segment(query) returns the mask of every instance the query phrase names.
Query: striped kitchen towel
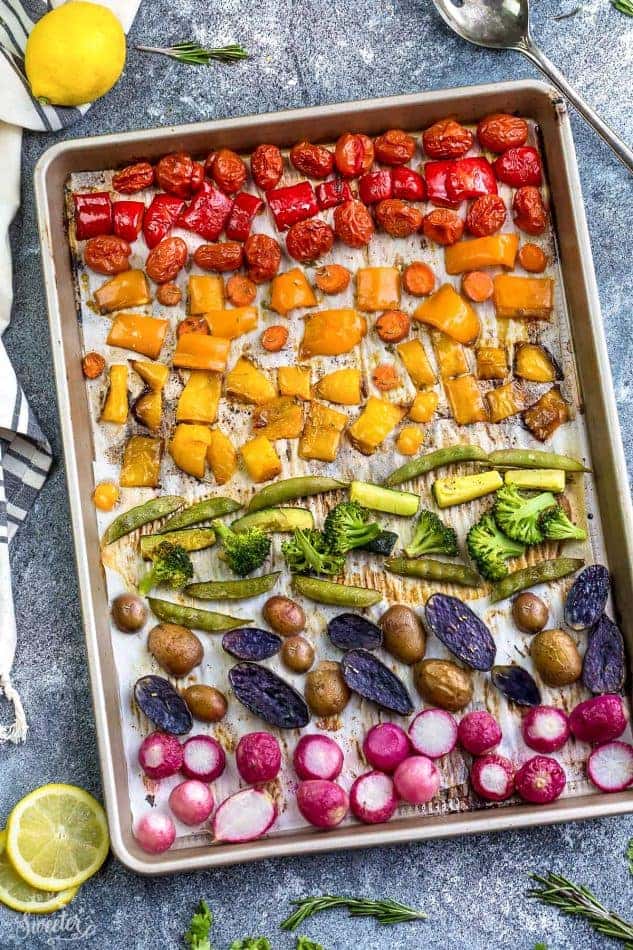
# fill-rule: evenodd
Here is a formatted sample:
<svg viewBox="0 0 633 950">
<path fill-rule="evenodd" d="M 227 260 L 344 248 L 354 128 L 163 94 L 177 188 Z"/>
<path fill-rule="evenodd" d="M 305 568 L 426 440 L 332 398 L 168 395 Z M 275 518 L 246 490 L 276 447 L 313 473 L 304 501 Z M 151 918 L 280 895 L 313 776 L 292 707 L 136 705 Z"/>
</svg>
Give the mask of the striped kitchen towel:
<svg viewBox="0 0 633 950">
<path fill-rule="evenodd" d="M 33 504 L 48 474 L 52 461 L 52 453 L 21 388 L 0 337 L 0 691 L 14 707 L 13 721 L 8 725 L 0 725 L 0 740 L 19 742 L 24 740 L 28 727 L 21 701 L 10 680 L 17 640 L 12 594 L 8 545 Z M 24 52 L 28 34 L 34 23 L 52 5 L 33 0 L 29 5 L 16 0 L 0 0 L 0 187 L 0 335 L 9 323 L 13 301 L 11 259 L 8 235 L 9 225 L 19 206 L 20 188 L 20 153 L 22 128 L 48 132 L 60 130 L 80 118 L 90 107 L 66 108 L 44 105 L 30 95 L 24 69 Z M 140 0 L 99 0 L 118 16 L 127 32 L 135 16 Z M 18 300 L 14 319 L 20 320 Z"/>
</svg>

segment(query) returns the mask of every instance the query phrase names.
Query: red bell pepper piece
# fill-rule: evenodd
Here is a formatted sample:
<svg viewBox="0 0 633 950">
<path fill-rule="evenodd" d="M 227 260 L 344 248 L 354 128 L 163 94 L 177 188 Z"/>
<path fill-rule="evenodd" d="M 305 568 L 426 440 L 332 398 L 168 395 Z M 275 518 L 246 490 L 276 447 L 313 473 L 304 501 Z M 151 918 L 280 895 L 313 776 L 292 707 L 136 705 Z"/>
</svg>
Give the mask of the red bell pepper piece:
<svg viewBox="0 0 633 950">
<path fill-rule="evenodd" d="M 442 161 L 427 162 L 424 167 L 427 197 L 433 204 L 448 207 L 454 207 L 460 202 L 451 200 L 448 195 L 447 186 L 447 181 L 448 175 L 452 170 L 455 163 L 454 160 L 440 160 Z"/>
<path fill-rule="evenodd" d="M 130 200 L 114 201 L 113 210 L 114 234 L 131 243 L 135 241 L 141 230 L 145 210 L 145 206 L 143 202 Z"/>
<path fill-rule="evenodd" d="M 177 222 L 178 226 L 194 232 L 202 236 L 206 241 L 215 241 L 219 237 L 229 218 L 233 203 L 231 199 L 209 182 L 205 181 L 196 195 L 190 203 L 179 216 Z"/>
<path fill-rule="evenodd" d="M 453 167 L 448 172 L 446 179 L 446 190 L 449 199 L 455 203 L 488 194 L 497 194 L 497 184 L 492 166 L 487 159 L 480 157 L 471 157 L 453 161 Z"/>
<path fill-rule="evenodd" d="M 75 209 L 75 218 L 76 236 L 78 240 L 84 240 L 92 237 L 111 234 L 113 226 L 112 203 L 108 192 L 96 192 L 84 194 L 74 194 L 73 198 Z"/>
<path fill-rule="evenodd" d="M 230 240 L 245 241 L 249 236 L 254 216 L 260 212 L 263 207 L 263 201 L 258 197 L 246 192 L 240 192 L 235 197 L 226 228 L 226 235 Z"/>
<path fill-rule="evenodd" d="M 362 202 L 366 204 L 377 203 L 392 196 L 392 179 L 390 169 L 378 169 L 380 170 L 368 173 L 360 177 L 358 182 L 359 190 L 359 196 Z"/>
<path fill-rule="evenodd" d="M 302 181 L 290 186 L 274 189 L 267 192 L 267 200 L 275 221 L 276 226 L 279 231 L 285 231 L 294 223 L 313 217 L 318 212 L 318 206 L 314 190 L 310 182 Z"/>
<path fill-rule="evenodd" d="M 494 170 L 499 180 L 513 187 L 517 188 L 528 185 L 540 186 L 542 179 L 542 166 L 540 156 L 537 150 L 530 146 L 509 148 L 494 161 Z"/>
<path fill-rule="evenodd" d="M 353 198 L 352 193 L 348 182 L 340 178 L 334 178 L 318 185 L 316 189 L 316 195 L 319 207 L 323 210 L 337 206 Z"/>
<path fill-rule="evenodd" d="M 426 195 L 426 189 L 423 177 L 418 173 L 406 166 L 395 166 L 390 169 L 392 184 L 392 194 L 394 198 L 412 201 L 423 201 Z"/>
<path fill-rule="evenodd" d="M 145 212 L 143 222 L 143 232 L 147 246 L 151 249 L 157 245 L 168 233 L 175 224 L 184 205 L 184 200 L 171 195 L 160 193 L 154 197 L 151 203 Z"/>
</svg>

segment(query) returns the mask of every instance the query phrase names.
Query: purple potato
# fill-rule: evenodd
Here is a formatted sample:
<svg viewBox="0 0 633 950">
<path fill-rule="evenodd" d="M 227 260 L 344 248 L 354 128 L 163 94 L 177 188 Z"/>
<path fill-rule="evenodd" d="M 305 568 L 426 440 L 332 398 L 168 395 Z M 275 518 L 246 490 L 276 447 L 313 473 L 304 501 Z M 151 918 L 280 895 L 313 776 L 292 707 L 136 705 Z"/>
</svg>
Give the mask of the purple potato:
<svg viewBox="0 0 633 950">
<path fill-rule="evenodd" d="M 565 623 L 574 630 L 582 630 L 590 627 L 597 623 L 604 612 L 609 592 L 610 580 L 608 571 L 603 565 L 595 564 L 587 567 L 576 577 L 568 594 L 565 605 Z"/>
<path fill-rule="evenodd" d="M 282 729 L 301 728 L 309 723 L 310 715 L 306 702 L 298 691 L 273 672 L 253 662 L 241 662 L 232 667 L 229 673 L 229 680 L 237 699 L 254 714 L 270 724 Z"/>
<path fill-rule="evenodd" d="M 280 636 L 269 631 L 254 627 L 246 627 L 232 630 L 225 633 L 222 639 L 222 645 L 224 650 L 238 659 L 255 661 L 269 658 L 275 655 L 281 648 L 282 640 Z"/>
<path fill-rule="evenodd" d="M 413 710 L 413 704 L 406 688 L 400 679 L 384 664 L 371 653 L 365 650 L 356 649 L 346 652 L 341 661 L 341 669 L 345 682 L 350 689 L 366 699 L 374 702 L 383 708 L 404 715 L 409 715 Z"/>
<path fill-rule="evenodd" d="M 137 704 L 146 717 L 162 730 L 173 735 L 182 735 L 190 731 L 193 725 L 192 715 L 183 699 L 166 678 L 155 675 L 148 675 L 137 679 L 134 688 L 134 697 Z"/>
<path fill-rule="evenodd" d="M 461 662 L 475 670 L 487 671 L 492 668 L 496 654 L 496 647 L 491 632 L 483 621 L 464 603 L 459 598 L 438 593 L 432 595 L 428 600 L 425 607 L 425 620 L 429 629 Z"/>
<path fill-rule="evenodd" d="M 587 649 L 583 660 L 582 679 L 584 685 L 594 694 L 617 693 L 622 689 L 625 679 L 625 654 L 623 636 L 617 625 L 604 613 L 589 632 Z"/>
<path fill-rule="evenodd" d="M 343 613 L 331 619 L 328 624 L 327 628 L 330 639 L 335 646 L 342 650 L 358 648 L 373 650 L 379 647 L 382 643 L 382 631 L 377 625 L 359 614 L 349 613 Z"/>
<path fill-rule="evenodd" d="M 491 671 L 491 678 L 494 686 L 508 698 L 519 705 L 528 706 L 537 706 L 541 704 L 541 696 L 540 691 L 535 681 L 529 672 L 520 666 L 514 664 L 494 666 Z"/>
</svg>

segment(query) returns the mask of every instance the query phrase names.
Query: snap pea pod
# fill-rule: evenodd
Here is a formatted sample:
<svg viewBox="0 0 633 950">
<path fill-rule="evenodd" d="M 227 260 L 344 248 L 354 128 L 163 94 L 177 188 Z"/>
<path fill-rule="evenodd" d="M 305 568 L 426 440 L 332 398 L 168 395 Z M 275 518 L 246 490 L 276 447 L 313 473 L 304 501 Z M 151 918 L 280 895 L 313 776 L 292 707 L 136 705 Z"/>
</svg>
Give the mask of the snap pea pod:
<svg viewBox="0 0 633 950">
<path fill-rule="evenodd" d="M 185 592 L 190 596 L 205 600 L 237 600 L 250 598 L 269 591 L 273 588 L 281 572 L 275 572 L 261 576 L 236 580 L 228 580 L 212 581 L 190 584 L 185 588 Z"/>
<path fill-rule="evenodd" d="M 453 583 L 471 587 L 479 587 L 482 583 L 481 578 L 465 565 L 449 563 L 430 558 L 411 558 L 398 557 L 387 559 L 384 563 L 385 568 L 390 572 L 403 576 L 436 581 L 443 583 Z"/>
<path fill-rule="evenodd" d="M 241 504 L 228 497 L 219 496 L 213 498 L 209 498 L 189 506 L 185 509 L 167 520 L 163 525 L 159 533 L 178 530 L 234 512 L 242 508 Z"/>
<path fill-rule="evenodd" d="M 279 508 L 263 509 L 244 515 L 231 523 L 231 529 L 238 533 L 246 531 L 253 527 L 257 527 L 266 532 L 291 532 L 297 529 L 310 529 L 314 527 L 314 518 L 311 512 L 305 508 L 281 507 Z"/>
<path fill-rule="evenodd" d="M 168 494 L 151 500 L 132 508 L 120 515 L 109 525 L 102 538 L 102 546 L 105 546 L 148 523 L 171 514 L 185 504 L 185 498 Z"/>
<path fill-rule="evenodd" d="M 511 573 L 494 584 L 490 596 L 490 602 L 494 603 L 507 598 L 525 589 L 544 583 L 560 579 L 578 571 L 585 562 L 581 559 L 565 557 L 554 559 L 549 559 Z"/>
<path fill-rule="evenodd" d="M 221 613 L 204 610 L 154 598 L 148 598 L 149 607 L 158 619 L 164 622 L 178 624 L 193 629 L 197 629 L 209 632 L 217 632 L 229 630 L 253 623 L 251 619 L 235 618 Z"/>
<path fill-rule="evenodd" d="M 374 589 L 357 587 L 304 575 L 293 575 L 292 585 L 295 592 L 319 603 L 337 606 L 359 608 L 367 607 L 377 603 L 382 599 L 382 594 Z"/>
<path fill-rule="evenodd" d="M 522 468 L 547 469 L 556 469 L 571 472 L 591 472 L 589 468 L 585 467 L 582 461 L 571 457 L 539 450 L 515 449 L 493 451 L 487 455 L 487 462 L 493 467 L 504 466 Z"/>
<path fill-rule="evenodd" d="M 489 459 L 487 453 L 479 446 L 468 444 L 457 444 L 436 450 L 413 459 L 392 472 L 387 477 L 382 484 L 391 487 L 416 478 L 421 475 L 443 466 L 459 462 L 485 462 Z"/>
<path fill-rule="evenodd" d="M 329 491 L 346 488 L 348 483 L 334 478 L 323 476 L 298 476 L 276 482 L 263 488 L 252 497 L 247 509 L 249 513 L 266 508 L 274 507 L 284 504 L 285 502 L 318 494 Z"/>
</svg>

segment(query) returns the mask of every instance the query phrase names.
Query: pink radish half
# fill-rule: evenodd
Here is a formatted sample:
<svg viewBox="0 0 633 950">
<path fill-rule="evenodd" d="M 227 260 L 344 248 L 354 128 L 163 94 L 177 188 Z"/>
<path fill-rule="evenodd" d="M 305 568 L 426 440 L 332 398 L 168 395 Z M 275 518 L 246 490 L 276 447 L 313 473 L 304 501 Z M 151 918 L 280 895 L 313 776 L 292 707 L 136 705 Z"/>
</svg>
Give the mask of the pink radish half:
<svg viewBox="0 0 633 950">
<path fill-rule="evenodd" d="M 381 771 L 370 771 L 356 779 L 350 791 L 350 805 L 352 813 L 361 821 L 368 824 L 384 822 L 389 820 L 396 810 L 398 803 L 394 788 L 394 783 L 391 777 Z"/>
<path fill-rule="evenodd" d="M 431 800 L 437 792 L 440 786 L 440 773 L 432 760 L 424 755 L 410 756 L 398 766 L 394 774 L 394 782 L 397 795 L 405 801 L 411 804 L 423 804 Z"/>
<path fill-rule="evenodd" d="M 524 741 L 531 749 L 541 753 L 549 753 L 560 749 L 568 740 L 570 733 L 569 721 L 565 712 L 557 707 L 547 706 L 538 706 L 530 709 L 523 718 L 521 727 Z"/>
<path fill-rule="evenodd" d="M 150 812 L 142 817 L 134 828 L 134 835 L 140 847 L 148 853 L 155 854 L 163 853 L 170 848 L 176 838 L 176 829 L 173 821 L 170 816 L 154 812 Z"/>
<path fill-rule="evenodd" d="M 270 733 L 262 731 L 246 734 L 240 739 L 236 751 L 236 766 L 241 776 L 247 783 L 256 784 L 272 781 L 277 775 L 281 767 L 281 752 L 278 740 Z"/>
<path fill-rule="evenodd" d="M 500 744 L 502 737 L 502 731 L 496 719 L 487 710 L 477 710 L 467 713 L 460 721 L 458 727 L 458 741 L 465 750 L 472 755 L 482 755 L 492 751 Z"/>
<path fill-rule="evenodd" d="M 473 789 L 482 799 L 494 802 L 504 801 L 512 795 L 514 790 L 514 767 L 511 761 L 505 757 L 497 754 L 487 754 L 474 760 L 471 769 L 470 778 Z"/>
<path fill-rule="evenodd" d="M 341 773 L 344 759 L 343 753 L 338 744 L 331 738 L 323 735 L 311 734 L 302 737 L 295 748 L 293 756 L 293 762 L 295 770 L 300 779 L 305 780 L 316 779 L 333 780 Z"/>
<path fill-rule="evenodd" d="M 223 801 L 216 811 L 213 822 L 213 833 L 216 841 L 231 843 L 244 843 L 258 839 L 270 829 L 277 817 L 277 810 L 273 799 L 265 790 L 249 787 L 238 792 Z"/>
<path fill-rule="evenodd" d="M 342 787 L 333 782 L 324 780 L 309 780 L 300 783 L 297 792 L 297 804 L 300 812 L 307 821 L 316 827 L 323 828 L 332 828 L 339 824 L 346 817 L 349 807 L 349 797 Z"/>
<path fill-rule="evenodd" d="M 215 805 L 215 796 L 210 786 L 196 779 L 190 779 L 180 783 L 172 789 L 169 798 L 169 805 L 173 814 L 183 823 L 191 826 L 200 824 L 208 819 L 212 812 Z"/>
<path fill-rule="evenodd" d="M 415 751 L 432 759 L 436 759 L 444 756 L 451 752 L 457 743 L 458 729 L 456 721 L 450 713 L 441 709 L 432 708 L 424 710 L 415 716 L 409 727 L 409 738 Z"/>
<path fill-rule="evenodd" d="M 633 785 L 633 745 L 620 741 L 611 741 L 596 748 L 591 752 L 587 764 L 587 774 L 594 785 L 603 792 L 618 792 L 626 789 Z"/>
<path fill-rule="evenodd" d="M 366 734 L 363 745 L 363 752 L 368 763 L 375 769 L 389 773 L 393 773 L 399 764 L 409 756 L 411 751 L 411 745 L 408 737 L 401 727 L 393 723 L 385 722 L 373 726 Z"/>
<path fill-rule="evenodd" d="M 627 719 L 621 697 L 615 694 L 606 694 L 591 698 L 577 705 L 570 714 L 570 726 L 575 737 L 588 743 L 602 743 L 619 738 L 626 728 Z"/>
<path fill-rule="evenodd" d="M 543 755 L 537 755 L 528 760 L 517 772 L 515 780 L 516 788 L 520 796 L 526 801 L 537 804 L 546 804 L 555 800 L 560 796 L 566 785 L 566 775 L 560 764 L 553 758 Z"/>
<path fill-rule="evenodd" d="M 183 757 L 182 772 L 187 778 L 198 779 L 203 782 L 211 782 L 218 778 L 224 771 L 226 763 L 225 753 L 221 745 L 213 738 L 207 735 L 202 734 L 189 738 L 183 746 Z"/>
<path fill-rule="evenodd" d="M 159 731 L 155 731 L 146 737 L 140 746 L 138 756 L 140 765 L 147 776 L 156 780 L 172 776 L 180 770 L 183 762 L 183 749 L 177 738 L 173 735 Z"/>
</svg>

